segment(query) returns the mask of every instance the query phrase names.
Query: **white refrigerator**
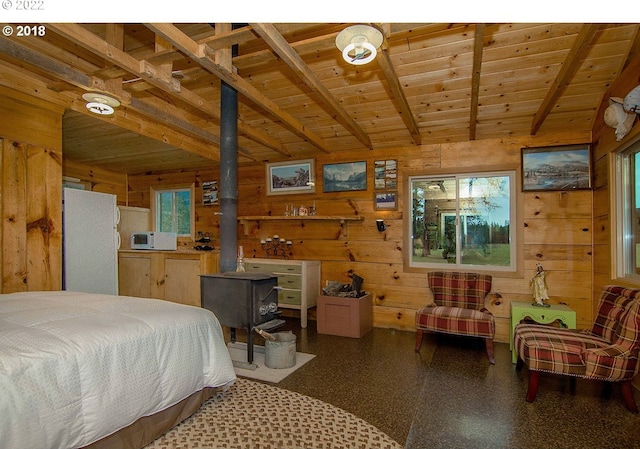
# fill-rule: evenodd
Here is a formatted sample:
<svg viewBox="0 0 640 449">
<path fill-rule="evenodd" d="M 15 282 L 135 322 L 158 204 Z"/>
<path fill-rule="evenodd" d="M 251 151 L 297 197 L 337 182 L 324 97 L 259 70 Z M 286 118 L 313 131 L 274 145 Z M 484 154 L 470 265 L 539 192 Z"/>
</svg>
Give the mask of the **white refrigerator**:
<svg viewBox="0 0 640 449">
<path fill-rule="evenodd" d="M 63 188 L 63 290 L 78 291 L 91 293 L 118 294 L 118 270 L 117 253 L 120 243 L 117 227 L 119 219 L 119 214 L 115 195 L 69 188 Z"/>
</svg>

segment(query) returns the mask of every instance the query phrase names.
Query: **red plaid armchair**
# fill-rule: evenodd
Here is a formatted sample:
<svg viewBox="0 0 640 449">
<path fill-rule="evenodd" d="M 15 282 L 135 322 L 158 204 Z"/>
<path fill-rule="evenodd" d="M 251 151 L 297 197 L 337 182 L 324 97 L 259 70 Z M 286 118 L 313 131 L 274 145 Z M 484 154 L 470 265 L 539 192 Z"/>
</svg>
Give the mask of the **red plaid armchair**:
<svg viewBox="0 0 640 449">
<path fill-rule="evenodd" d="M 533 402 L 536 396 L 541 372 L 546 372 L 602 381 L 619 382 L 625 407 L 636 414 L 638 409 L 633 396 L 632 378 L 637 374 L 639 366 L 638 360 L 640 348 L 640 290 L 633 290 L 618 286 L 606 286 L 600 297 L 597 318 L 589 330 L 576 330 L 531 324 L 519 324 L 514 330 L 514 349 L 518 354 L 517 370 L 521 370 L 525 363 L 529 369 L 529 379 L 526 401 Z"/>
<path fill-rule="evenodd" d="M 474 273 L 448 272 L 428 272 L 428 278 L 429 286 L 433 293 L 435 304 L 429 304 L 416 312 L 416 327 L 417 331 L 415 351 L 419 351 L 422 343 L 424 332 L 448 333 L 457 335 L 479 337 L 485 339 L 487 355 L 491 364 L 495 364 L 493 342 L 495 331 L 495 323 L 493 315 L 484 307 L 485 299 L 491 290 L 492 282 L 492 276 Z"/>
</svg>

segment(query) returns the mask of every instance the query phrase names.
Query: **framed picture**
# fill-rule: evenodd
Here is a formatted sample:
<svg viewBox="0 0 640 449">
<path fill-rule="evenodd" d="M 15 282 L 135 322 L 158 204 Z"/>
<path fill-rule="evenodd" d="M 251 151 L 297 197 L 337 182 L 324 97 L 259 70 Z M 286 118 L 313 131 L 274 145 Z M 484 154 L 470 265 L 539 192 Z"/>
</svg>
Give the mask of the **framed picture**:
<svg viewBox="0 0 640 449">
<path fill-rule="evenodd" d="M 292 161 L 266 164 L 267 195 L 278 195 L 304 193 L 310 193 L 315 192 L 314 173 L 314 159 L 308 159 L 306 160 Z"/>
<path fill-rule="evenodd" d="M 357 162 L 334 164 L 327 164 L 323 165 L 323 188 L 324 192 L 334 192 L 367 190 L 367 184 L 366 161 Z"/>
<path fill-rule="evenodd" d="M 218 204 L 219 200 L 218 199 L 218 188 L 217 181 L 204 181 L 202 185 L 203 205 L 213 205 Z"/>
<path fill-rule="evenodd" d="M 522 191 L 582 190 L 591 189 L 592 166 L 591 161 L 591 149 L 589 144 L 528 148 L 522 148 Z"/>
<path fill-rule="evenodd" d="M 374 192 L 374 210 L 397 210 L 398 206 L 397 201 L 397 192 Z"/>
<path fill-rule="evenodd" d="M 397 189 L 397 160 L 378 160 L 374 162 L 374 189 Z"/>
</svg>

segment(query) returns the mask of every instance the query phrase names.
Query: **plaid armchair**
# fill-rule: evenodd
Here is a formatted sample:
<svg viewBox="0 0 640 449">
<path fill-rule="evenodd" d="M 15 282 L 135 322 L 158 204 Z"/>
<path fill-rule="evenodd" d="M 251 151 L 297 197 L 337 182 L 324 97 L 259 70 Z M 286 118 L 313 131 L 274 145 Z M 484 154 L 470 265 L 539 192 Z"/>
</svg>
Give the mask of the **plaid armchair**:
<svg viewBox="0 0 640 449">
<path fill-rule="evenodd" d="M 448 272 L 428 272 L 428 278 L 429 286 L 433 293 L 435 304 L 427 305 L 416 312 L 416 327 L 417 331 L 415 351 L 419 351 L 422 343 L 424 332 L 446 333 L 451 334 L 484 338 L 486 343 L 486 351 L 491 364 L 495 364 L 493 342 L 495 331 L 495 323 L 493 315 L 484 307 L 486 297 L 491 290 L 492 276 L 474 273 Z"/>
<path fill-rule="evenodd" d="M 514 349 L 518 354 L 517 370 L 521 370 L 525 363 L 529 369 L 529 380 L 526 401 L 533 402 L 536 396 L 541 372 L 547 372 L 583 378 L 620 383 L 624 404 L 628 410 L 637 413 L 638 409 L 634 399 L 631 381 L 638 371 L 639 365 L 638 360 L 640 348 L 640 290 L 633 290 L 618 286 L 606 286 L 600 297 L 597 317 L 591 328 L 582 331 L 531 324 L 519 324 L 514 330 Z"/>
</svg>

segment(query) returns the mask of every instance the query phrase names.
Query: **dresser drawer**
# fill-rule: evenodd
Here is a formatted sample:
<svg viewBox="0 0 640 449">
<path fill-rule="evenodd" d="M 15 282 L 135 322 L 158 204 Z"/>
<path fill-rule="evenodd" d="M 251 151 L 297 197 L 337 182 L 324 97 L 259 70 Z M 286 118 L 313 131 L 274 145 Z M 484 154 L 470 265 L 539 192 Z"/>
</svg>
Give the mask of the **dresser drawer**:
<svg viewBox="0 0 640 449">
<path fill-rule="evenodd" d="M 264 272 L 265 270 L 265 264 L 255 263 L 253 263 L 245 261 L 244 263 L 246 272 Z M 267 270 L 265 271 L 269 271 L 271 270 Z"/>
<path fill-rule="evenodd" d="M 288 289 L 302 289 L 302 276 L 298 275 L 276 274 L 278 278 L 278 286 Z"/>
<path fill-rule="evenodd" d="M 250 262 L 245 262 L 245 270 L 253 272 L 271 272 L 277 274 L 281 273 L 302 274 L 302 266 L 297 264 L 296 265 L 292 265 L 273 263 L 275 264 L 267 263 L 254 262 L 248 261 Z"/>
<path fill-rule="evenodd" d="M 278 300 L 279 306 L 286 307 L 286 305 L 301 305 L 302 293 L 300 290 L 288 290 L 284 289 L 279 291 L 278 296 Z"/>
</svg>

